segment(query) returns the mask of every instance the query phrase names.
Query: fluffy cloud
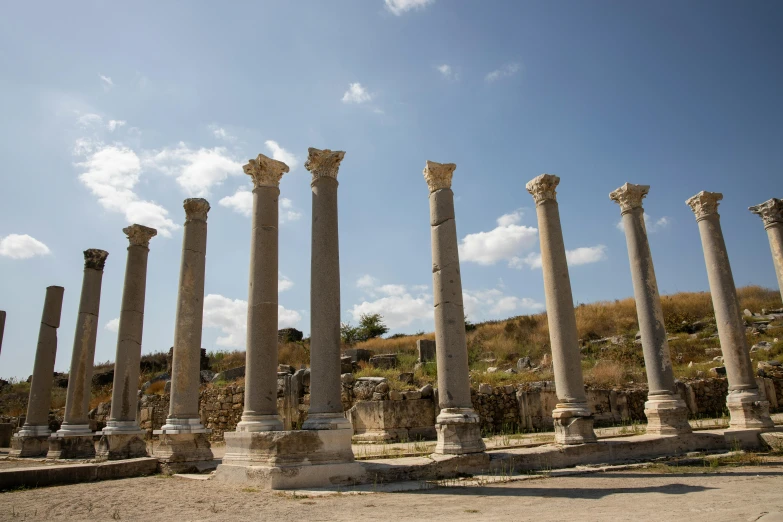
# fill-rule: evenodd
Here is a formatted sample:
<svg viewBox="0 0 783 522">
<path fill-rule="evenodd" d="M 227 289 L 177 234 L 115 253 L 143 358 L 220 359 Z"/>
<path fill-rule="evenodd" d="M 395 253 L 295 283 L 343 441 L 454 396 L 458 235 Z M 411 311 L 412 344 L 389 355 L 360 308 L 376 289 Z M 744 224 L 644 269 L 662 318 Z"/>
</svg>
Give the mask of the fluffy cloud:
<svg viewBox="0 0 783 522">
<path fill-rule="evenodd" d="M 498 69 L 492 71 L 488 73 L 485 77 L 485 82 L 491 83 L 496 81 L 502 78 L 509 77 L 515 75 L 520 69 L 520 65 L 517 63 L 509 63 Z"/>
<path fill-rule="evenodd" d="M 520 225 L 522 214 L 521 209 L 497 218 L 498 227 L 488 232 L 480 232 L 466 235 L 459 244 L 459 253 L 461 260 L 477 263 L 481 265 L 492 265 L 501 260 L 507 260 L 511 267 L 523 251 L 535 246 L 538 232 L 536 228 Z"/>
<path fill-rule="evenodd" d="M 295 284 L 290 279 L 279 272 L 278 277 L 278 293 L 283 292 L 291 288 Z"/>
<path fill-rule="evenodd" d="M 114 318 L 107 322 L 104 327 L 105 329 L 115 333 L 118 332 L 119 328 L 119 322 L 120 322 L 119 318 Z"/>
<path fill-rule="evenodd" d="M 110 120 L 107 124 L 107 129 L 111 132 L 112 132 L 116 129 L 125 125 L 126 125 L 126 121 L 122 120 Z"/>
<path fill-rule="evenodd" d="M 654 233 L 660 230 L 667 228 L 672 222 L 671 218 L 664 216 L 656 220 L 653 220 L 650 215 L 645 212 L 643 215 L 646 229 L 648 233 Z M 624 232 L 624 227 L 622 219 L 616 224 L 617 229 Z"/>
<path fill-rule="evenodd" d="M 253 196 L 251 191 L 246 187 L 238 189 L 233 195 L 224 197 L 219 200 L 218 204 L 248 217 L 252 215 L 253 201 Z M 281 224 L 288 222 L 295 221 L 302 217 L 302 213 L 294 209 L 292 200 L 286 198 L 279 198 L 279 220 Z"/>
<path fill-rule="evenodd" d="M 138 223 L 156 228 L 161 236 L 170 237 L 172 231 L 180 228 L 168 217 L 168 211 L 153 201 L 142 200 L 133 190 L 139 181 L 141 169 L 141 161 L 134 151 L 120 144 L 111 145 L 91 144 L 81 148 L 83 152 L 90 151 L 84 161 L 75 165 L 84 169 L 83 173 L 79 175 L 79 179 L 98 199 L 99 204 L 108 211 L 122 213 L 129 223 Z"/>
<path fill-rule="evenodd" d="M 567 262 L 569 266 L 576 266 L 598 262 L 607 258 L 606 252 L 607 247 L 601 244 L 591 247 L 580 247 L 573 250 L 566 251 Z M 524 258 L 515 258 L 509 266 L 520 269 L 526 265 L 533 269 L 541 268 L 542 264 L 541 253 L 530 253 Z"/>
<path fill-rule="evenodd" d="M 104 88 L 107 91 L 114 87 L 114 83 L 110 77 L 105 76 L 99 73 L 99 77 Z"/>
<path fill-rule="evenodd" d="M 445 78 L 451 80 L 455 80 L 459 79 L 459 74 L 455 71 L 453 67 L 447 64 L 444 64 L 436 66 L 436 70 Z"/>
<path fill-rule="evenodd" d="M 401 328 L 419 320 L 433 320 L 432 296 L 426 292 L 427 286 L 409 286 L 397 284 L 388 284 L 380 285 L 377 279 L 369 275 L 364 275 L 357 280 L 357 287 L 366 291 L 372 300 L 366 299 L 352 307 L 349 311 L 354 321 L 359 321 L 363 314 L 381 314 L 385 322 L 390 329 Z"/>
<path fill-rule="evenodd" d="M 216 125 L 210 125 L 209 127 L 212 132 L 213 136 L 218 139 L 229 142 L 234 142 L 237 138 L 229 133 L 223 128 Z"/>
<path fill-rule="evenodd" d="M 233 300 L 218 294 L 207 294 L 204 299 L 203 327 L 208 328 L 219 328 L 224 335 L 216 338 L 216 344 L 220 346 L 245 348 L 246 344 L 247 322 L 247 301 L 237 299 Z M 296 327 L 303 317 L 299 312 L 287 309 L 278 305 L 278 328 Z"/>
<path fill-rule="evenodd" d="M 292 173 L 299 164 L 299 160 L 297 156 L 283 148 L 275 140 L 265 140 L 265 145 L 271 154 L 273 159 L 285 163 L 289 168 Z"/>
<path fill-rule="evenodd" d="M 422 9 L 426 6 L 434 2 L 436 0 L 385 0 L 385 8 L 395 15 L 399 16 L 408 11 L 416 9 Z"/>
<path fill-rule="evenodd" d="M 175 147 L 166 148 L 154 152 L 145 159 L 145 165 L 159 170 L 169 175 L 176 176 L 176 181 L 188 195 L 196 197 L 205 197 L 209 195 L 212 187 L 220 184 L 229 176 L 235 176 L 244 175 L 242 165 L 230 156 L 224 147 L 191 149 L 182 141 Z"/>
<path fill-rule="evenodd" d="M 11 234 L 0 239 L 0 256 L 7 257 L 14 259 L 26 259 L 38 256 L 42 256 L 50 254 L 50 249 L 42 242 L 26 234 Z"/>
<path fill-rule="evenodd" d="M 466 314 L 473 322 L 493 318 L 508 317 L 515 314 L 537 312 L 544 309 L 544 305 L 531 298 L 522 298 L 506 295 L 500 288 L 487 290 L 477 291 L 463 290 L 463 303 Z"/>
<path fill-rule="evenodd" d="M 358 278 L 356 286 L 363 289 L 370 289 L 374 287 L 378 284 L 378 280 L 370 275 L 366 274 Z"/>
<path fill-rule="evenodd" d="M 348 104 L 352 103 L 359 104 L 368 102 L 372 100 L 371 94 L 359 83 L 350 83 L 348 90 L 344 94 L 341 102 Z"/>
</svg>

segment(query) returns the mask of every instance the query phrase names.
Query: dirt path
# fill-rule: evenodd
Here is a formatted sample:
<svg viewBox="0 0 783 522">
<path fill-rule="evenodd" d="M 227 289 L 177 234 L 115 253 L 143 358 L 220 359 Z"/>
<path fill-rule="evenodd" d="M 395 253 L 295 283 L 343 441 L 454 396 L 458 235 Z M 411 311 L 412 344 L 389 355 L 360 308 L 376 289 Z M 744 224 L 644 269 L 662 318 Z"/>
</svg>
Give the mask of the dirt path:
<svg viewBox="0 0 783 522">
<path fill-rule="evenodd" d="M 660 468 L 649 470 L 632 470 L 570 477 L 550 478 L 482 487 L 441 488 L 412 492 L 297 498 L 275 492 L 259 491 L 207 481 L 194 481 L 177 478 L 148 477 L 0 493 L 0 520 L 61 520 L 65 521 L 118 520 L 133 521 L 168 520 L 209 520 L 232 521 L 259 520 L 477 520 L 565 520 L 625 520 L 754 521 L 766 512 L 783 512 L 783 459 L 777 458 L 760 465 L 734 468 Z"/>
</svg>

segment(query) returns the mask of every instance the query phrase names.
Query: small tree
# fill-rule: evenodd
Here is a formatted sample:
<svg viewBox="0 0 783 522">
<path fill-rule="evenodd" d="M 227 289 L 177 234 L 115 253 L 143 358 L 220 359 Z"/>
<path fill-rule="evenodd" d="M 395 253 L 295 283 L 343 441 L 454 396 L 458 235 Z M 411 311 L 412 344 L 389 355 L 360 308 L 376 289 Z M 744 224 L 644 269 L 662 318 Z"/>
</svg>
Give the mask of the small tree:
<svg viewBox="0 0 783 522">
<path fill-rule="evenodd" d="M 349 323 L 341 323 L 340 331 L 341 335 L 341 339 L 344 344 L 348 345 L 352 345 L 361 340 L 359 337 L 359 328 L 353 326 Z"/>
<path fill-rule="evenodd" d="M 389 331 L 389 328 L 384 324 L 382 315 L 376 313 L 374 314 L 365 314 L 361 315 L 358 329 L 359 336 L 362 341 L 381 336 Z"/>
</svg>

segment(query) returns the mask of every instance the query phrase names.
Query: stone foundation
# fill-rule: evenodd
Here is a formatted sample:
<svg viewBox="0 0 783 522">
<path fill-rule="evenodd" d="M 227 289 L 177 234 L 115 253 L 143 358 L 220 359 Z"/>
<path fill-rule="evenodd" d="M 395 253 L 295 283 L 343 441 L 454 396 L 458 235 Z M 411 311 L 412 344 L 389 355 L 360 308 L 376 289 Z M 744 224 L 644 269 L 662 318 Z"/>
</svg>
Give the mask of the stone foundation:
<svg viewBox="0 0 783 522">
<path fill-rule="evenodd" d="M 8 455 L 11 457 L 25 458 L 40 457 L 45 457 L 49 449 L 49 434 L 43 435 L 25 435 L 15 434 L 11 440 L 11 450 Z"/>
<path fill-rule="evenodd" d="M 558 404 L 551 414 L 554 422 L 555 436 L 555 443 L 562 445 L 574 445 L 598 442 L 593 429 L 594 421 L 591 411 L 586 404 L 581 408 L 577 405 L 572 405 Z"/>
<path fill-rule="evenodd" d="M 653 399 L 645 403 L 645 415 L 647 419 L 647 428 L 646 432 L 649 434 L 668 435 L 676 435 L 691 432 L 691 428 L 688 422 L 688 410 L 683 400 L 678 397 L 669 399 Z"/>
<path fill-rule="evenodd" d="M 197 472 L 210 468 L 214 459 L 207 433 L 179 433 L 175 434 L 163 433 L 159 436 L 160 443 L 153 456 L 159 460 L 163 473 L 178 473 Z"/>
<path fill-rule="evenodd" d="M 147 457 L 147 452 L 146 443 L 143 438 L 145 432 L 137 433 L 103 433 L 97 445 L 96 456 L 99 460 L 118 460 Z"/>
<path fill-rule="evenodd" d="M 751 429 L 772 428 L 774 425 L 769 416 L 769 401 L 763 400 L 762 396 L 754 391 L 738 391 L 730 391 L 727 400 L 727 404 L 730 414 L 730 429 Z"/>
<path fill-rule="evenodd" d="M 95 457 L 95 450 L 94 437 L 92 433 L 88 435 L 66 435 L 59 433 L 55 433 L 50 436 L 47 458 L 56 459 L 90 459 Z"/>
<path fill-rule="evenodd" d="M 481 436 L 480 419 L 473 409 L 451 408 L 442 410 L 437 418 L 436 430 L 437 434 L 436 454 L 449 454 L 454 455 L 483 452 L 486 448 Z"/>
<path fill-rule="evenodd" d="M 353 427 L 353 441 L 360 442 L 397 442 L 402 441 L 431 440 L 437 437 L 435 427 L 436 409 L 433 401 L 425 399 L 417 400 L 398 400 L 364 401 L 356 403 L 347 413 Z"/>
</svg>

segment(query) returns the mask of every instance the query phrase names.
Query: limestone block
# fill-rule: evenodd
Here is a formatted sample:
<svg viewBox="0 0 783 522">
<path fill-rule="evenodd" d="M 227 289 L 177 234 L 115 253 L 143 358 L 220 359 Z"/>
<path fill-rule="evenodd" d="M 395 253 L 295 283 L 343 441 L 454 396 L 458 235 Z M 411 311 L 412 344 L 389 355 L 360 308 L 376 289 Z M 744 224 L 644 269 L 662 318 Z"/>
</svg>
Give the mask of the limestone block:
<svg viewBox="0 0 783 522">
<path fill-rule="evenodd" d="M 423 363 L 425 362 L 436 361 L 436 342 L 432 340 L 422 339 L 417 340 L 418 361 Z"/>
</svg>

